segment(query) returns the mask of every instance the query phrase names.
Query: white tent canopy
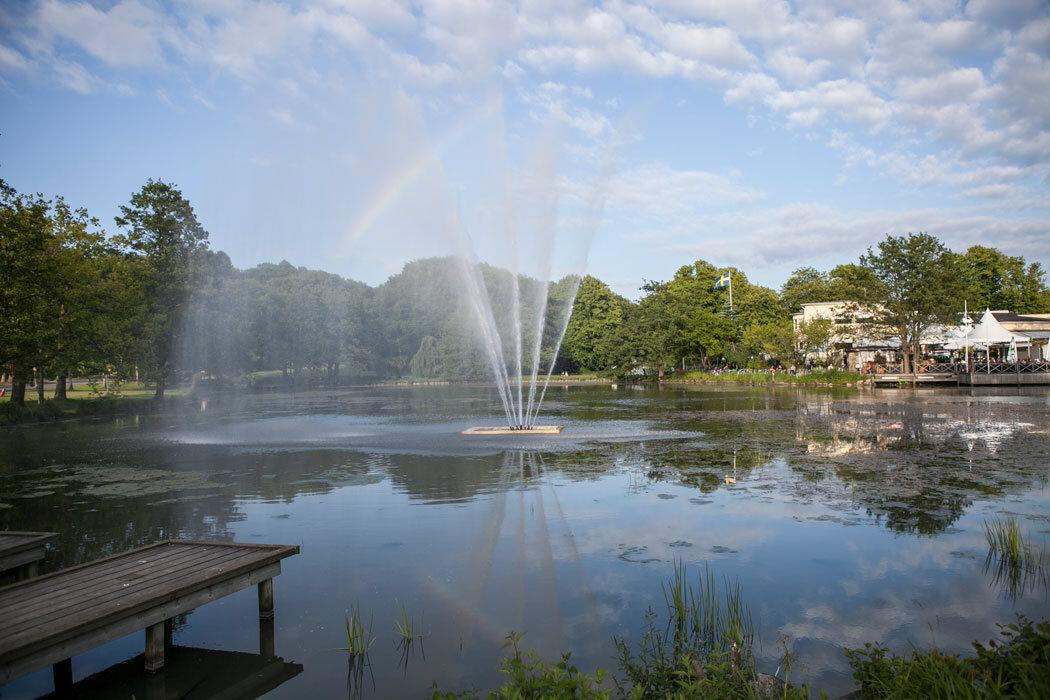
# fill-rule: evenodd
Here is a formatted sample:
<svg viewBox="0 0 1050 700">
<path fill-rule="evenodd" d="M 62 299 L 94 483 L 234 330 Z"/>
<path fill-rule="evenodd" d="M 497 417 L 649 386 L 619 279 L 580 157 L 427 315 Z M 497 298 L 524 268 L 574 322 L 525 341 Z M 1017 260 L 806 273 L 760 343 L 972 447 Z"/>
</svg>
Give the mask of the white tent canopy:
<svg viewBox="0 0 1050 700">
<path fill-rule="evenodd" d="M 986 309 L 979 322 L 967 333 L 960 333 L 946 346 L 959 349 L 968 345 L 972 347 L 976 345 L 986 347 L 990 345 L 1012 343 L 1030 343 L 1030 337 L 1014 333 L 1005 328 L 994 316 L 990 310 Z"/>
</svg>

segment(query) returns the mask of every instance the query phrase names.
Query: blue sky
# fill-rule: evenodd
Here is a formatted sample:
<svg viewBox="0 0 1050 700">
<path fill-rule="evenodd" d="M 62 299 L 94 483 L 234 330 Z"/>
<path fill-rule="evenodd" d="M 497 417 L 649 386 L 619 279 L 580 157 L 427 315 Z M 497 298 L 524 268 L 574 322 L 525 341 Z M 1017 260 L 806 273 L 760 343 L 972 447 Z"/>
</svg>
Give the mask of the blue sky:
<svg viewBox="0 0 1050 700">
<path fill-rule="evenodd" d="M 213 241 L 241 267 L 280 259 L 377 283 L 414 257 L 463 250 L 454 222 L 460 214 L 479 257 L 506 264 L 509 237 L 517 235 L 521 270 L 539 270 L 527 248 L 543 249 L 547 226 L 559 251 L 557 270 L 566 270 L 586 268 L 633 298 L 643 279 L 664 279 L 696 257 L 744 269 L 752 280 L 775 286 L 802 264 L 824 268 L 852 259 L 887 233 L 929 230 L 957 250 L 979 242 L 1050 264 L 1050 4 L 1036 0 L 813 2 L 673 0 L 636 3 L 325 0 L 121 0 L 91 3 L 66 0 L 4 2 L 0 14 L 0 176 L 21 190 L 60 194 L 99 217 L 109 231 L 119 206 L 150 176 L 177 183 L 194 204 Z M 546 222 L 543 208 L 557 201 L 557 224 Z"/>
</svg>

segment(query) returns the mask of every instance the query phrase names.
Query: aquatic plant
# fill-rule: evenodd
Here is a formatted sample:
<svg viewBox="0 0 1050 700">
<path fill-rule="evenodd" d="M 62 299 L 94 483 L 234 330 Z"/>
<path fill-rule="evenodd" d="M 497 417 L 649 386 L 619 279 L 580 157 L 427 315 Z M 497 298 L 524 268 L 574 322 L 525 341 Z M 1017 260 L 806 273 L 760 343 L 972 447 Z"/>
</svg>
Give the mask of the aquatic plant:
<svg viewBox="0 0 1050 700">
<path fill-rule="evenodd" d="M 994 583 L 1002 588 L 1008 597 L 1015 599 L 1036 586 L 1040 582 L 1047 586 L 1048 581 L 1043 551 L 1022 534 L 1019 523 L 1013 517 L 983 523 L 988 545 L 988 552 L 985 563 L 985 570 L 993 572 Z"/>
<path fill-rule="evenodd" d="M 935 697 L 997 698 L 1003 697 L 1041 698 L 1050 697 L 1050 622 L 1045 621 L 1035 624 L 1020 615 L 1017 623 L 999 626 L 1001 639 L 990 641 L 987 647 L 977 642 L 973 644 L 977 656 L 965 659 L 935 650 L 927 652 L 914 651 L 906 658 L 888 654 L 885 646 L 870 643 L 861 648 L 845 651 L 864 698 L 902 698 Z"/>
<path fill-rule="evenodd" d="M 678 560 L 674 565 L 671 577 L 662 585 L 666 610 L 666 622 L 661 632 L 657 614 L 651 609 L 646 614 L 645 629 L 635 649 L 625 639 L 613 637 L 622 677 L 615 680 L 618 690 L 627 697 L 806 697 L 806 688 L 794 688 L 775 677 L 757 673 L 753 654 L 754 634 L 752 619 L 739 587 L 726 579 L 719 585 L 709 567 L 705 566 L 694 582 L 690 582 L 686 566 Z M 786 655 L 782 667 L 790 666 L 790 655 Z"/>
<path fill-rule="evenodd" d="M 508 678 L 499 688 L 482 696 L 476 689 L 458 693 L 440 691 L 435 683 L 432 696 L 435 700 L 471 700 L 485 697 L 491 700 L 529 698 L 573 698 L 581 700 L 607 700 L 613 696 L 611 690 L 601 688 L 605 681 L 605 672 L 599 668 L 594 674 L 584 674 L 570 662 L 570 653 L 562 653 L 560 661 L 553 663 L 545 662 L 533 649 L 523 653 L 518 646 L 525 634 L 512 632 L 505 639 L 503 647 L 512 651 L 501 663 L 499 671 Z"/>
<path fill-rule="evenodd" d="M 345 621 L 346 641 L 347 646 L 342 649 L 352 657 L 362 657 L 366 655 L 375 641 L 371 634 L 372 621 L 371 618 L 366 629 L 359 608 L 356 604 L 347 616 Z"/>
<path fill-rule="evenodd" d="M 404 604 L 398 603 L 398 616 L 395 622 L 395 630 L 398 636 L 400 642 L 409 643 L 413 641 L 424 637 L 423 627 L 424 619 L 422 612 L 417 626 Z"/>
</svg>

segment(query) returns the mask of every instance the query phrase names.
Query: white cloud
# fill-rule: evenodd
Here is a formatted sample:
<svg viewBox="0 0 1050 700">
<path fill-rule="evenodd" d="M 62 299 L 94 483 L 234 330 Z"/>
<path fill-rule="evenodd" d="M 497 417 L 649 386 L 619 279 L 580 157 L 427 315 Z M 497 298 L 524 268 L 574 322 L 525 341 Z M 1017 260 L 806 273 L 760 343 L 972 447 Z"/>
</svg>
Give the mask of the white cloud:
<svg viewBox="0 0 1050 700">
<path fill-rule="evenodd" d="M 843 211 L 825 205 L 800 203 L 769 209 L 717 215 L 707 225 L 724 233 L 697 243 L 681 242 L 666 247 L 670 252 L 703 255 L 708 258 L 752 267 L 781 266 L 820 259 L 842 259 L 855 256 L 884 235 L 923 231 L 933 234 L 955 249 L 964 249 L 974 244 L 993 245 L 1011 254 L 1021 254 L 1031 259 L 1050 256 L 1050 217 L 1008 218 L 995 214 L 936 209 L 893 211 Z"/>
</svg>

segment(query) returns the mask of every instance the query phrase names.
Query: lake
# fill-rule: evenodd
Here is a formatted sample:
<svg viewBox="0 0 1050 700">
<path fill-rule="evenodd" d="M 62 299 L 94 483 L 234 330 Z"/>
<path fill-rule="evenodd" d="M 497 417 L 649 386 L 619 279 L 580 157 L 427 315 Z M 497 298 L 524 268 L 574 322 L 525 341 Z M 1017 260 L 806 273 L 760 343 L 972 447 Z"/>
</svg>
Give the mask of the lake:
<svg viewBox="0 0 1050 700">
<path fill-rule="evenodd" d="M 516 630 L 548 660 L 569 649 L 581 670 L 614 669 L 612 635 L 638 638 L 647 608 L 663 607 L 662 585 L 676 560 L 739 584 L 758 631 L 760 671 L 774 672 L 784 644 L 796 655 L 791 677 L 836 696 L 854 687 L 842 649 L 880 640 L 901 653 L 916 645 L 963 653 L 1020 613 L 1036 619 L 1050 614 L 1046 577 L 1011 583 L 986 562 L 985 521 L 1014 516 L 1038 548 L 1050 549 L 1050 390 L 841 390 L 711 386 L 680 388 L 599 385 L 550 388 L 539 422 L 565 425 L 561 436 L 466 437 L 458 433 L 468 426 L 498 423 L 502 412 L 494 389 L 474 386 L 385 387 L 299 393 L 215 396 L 183 412 L 0 429 L 0 529 L 60 531 L 44 565 L 47 572 L 169 537 L 299 544 L 302 553 L 285 561 L 276 583 L 276 653 L 303 668 L 268 697 L 335 696 L 420 697 L 436 683 L 448 691 L 496 685 L 504 636 Z M 253 652 L 259 648 L 255 591 L 248 588 L 178 619 L 174 642 L 188 647 Z M 142 653 L 140 632 L 74 658 L 74 674 L 80 679 Z M 353 607 L 361 611 L 375 638 L 364 673 L 348 675 L 345 618 Z M 49 669 L 0 687 L 0 698 L 34 697 L 52 690 Z M 394 643 L 401 606 L 426 633 L 407 653 Z M 111 695 L 130 694 L 117 675 Z"/>
</svg>

